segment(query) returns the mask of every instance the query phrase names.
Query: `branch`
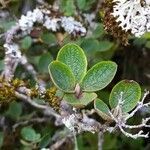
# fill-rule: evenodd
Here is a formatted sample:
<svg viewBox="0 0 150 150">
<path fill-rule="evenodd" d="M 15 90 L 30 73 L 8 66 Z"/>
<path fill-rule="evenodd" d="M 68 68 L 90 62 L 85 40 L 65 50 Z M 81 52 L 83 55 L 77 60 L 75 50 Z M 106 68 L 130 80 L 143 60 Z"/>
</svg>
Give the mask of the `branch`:
<svg viewBox="0 0 150 150">
<path fill-rule="evenodd" d="M 56 132 L 52 138 L 51 142 L 50 146 L 51 144 L 50 148 L 51 150 L 55 150 L 58 149 L 63 146 L 63 145 L 66 141 L 68 138 L 73 139 L 73 136 L 72 131 L 71 133 L 68 129 L 67 131 L 66 128 L 65 129 L 60 131 Z"/>
<path fill-rule="evenodd" d="M 103 132 L 99 132 L 98 135 L 98 150 L 103 150 L 103 146 L 104 138 L 104 133 Z"/>
<path fill-rule="evenodd" d="M 107 124 L 102 124 L 95 119 L 88 117 L 89 111 L 87 115 L 83 110 L 82 114 L 78 112 L 77 112 L 74 110 L 71 114 L 63 115 L 62 116 L 62 121 L 67 128 L 72 132 L 76 131 L 74 132 L 78 133 L 87 132 L 87 131 L 92 133 L 99 132 L 103 132 L 108 131 L 108 127 L 109 128 Z"/>
<path fill-rule="evenodd" d="M 56 118 L 60 118 L 60 115 L 57 113 L 50 107 L 46 105 L 41 105 L 33 101 L 30 97 L 20 93 L 16 91 L 15 94 L 17 98 L 21 99 L 26 102 L 28 103 L 32 106 L 38 109 L 40 109 L 44 111 L 44 113 L 45 111 L 47 115 L 51 115 L 55 117 Z"/>
<path fill-rule="evenodd" d="M 5 65 L 4 72 L 2 74 L 6 80 L 11 80 L 13 77 L 13 75 L 17 66 L 19 62 L 19 58 L 21 57 L 21 52 L 19 50 L 19 46 L 17 44 L 11 43 L 6 43 L 4 44 L 5 52 L 5 56 L 4 61 Z M 8 40 L 10 40 L 9 37 Z"/>
<path fill-rule="evenodd" d="M 124 124 L 123 127 L 126 128 L 132 129 L 137 128 L 147 127 L 150 128 L 150 125 L 147 125 L 147 122 L 150 121 L 150 117 L 143 119 L 141 124 L 137 125 L 128 125 Z"/>
<path fill-rule="evenodd" d="M 120 131 L 121 131 L 125 136 L 130 137 L 134 139 L 141 138 L 139 137 L 148 138 L 148 134 L 150 133 L 145 134 L 144 135 L 142 130 L 141 130 L 136 134 L 132 134 L 125 131 L 122 127 L 123 126 L 119 126 Z"/>
<path fill-rule="evenodd" d="M 122 121 L 124 120 L 116 117 L 116 119 L 113 114 L 110 112 L 109 113 L 114 121 L 116 122 L 116 127 L 119 127 L 120 130 L 125 136 L 130 137 L 134 139 L 136 139 L 140 137 L 148 138 L 148 134 L 150 133 L 144 134 L 142 130 L 141 130 L 136 134 L 129 133 L 124 130 L 123 128 L 128 128 L 132 129 L 135 128 L 144 127 L 144 123 L 145 124 L 150 120 L 150 118 L 147 118 L 143 120 L 142 124 L 133 126 L 128 125 L 124 124 L 126 123 Z M 145 126 L 149 127 L 149 125 L 147 125 Z"/>
<path fill-rule="evenodd" d="M 34 122 L 38 123 L 47 122 L 48 120 L 48 118 L 32 118 L 32 119 L 18 122 L 12 126 L 14 132 L 16 129 L 16 128 L 20 127 L 18 126 L 26 125 L 30 123 L 34 123 Z"/>
<path fill-rule="evenodd" d="M 62 139 L 57 141 L 52 145 L 50 147 L 51 150 L 56 150 L 60 148 L 61 147 L 63 147 L 63 145 L 67 139 L 67 137 L 63 138 Z"/>
<path fill-rule="evenodd" d="M 136 108 L 124 119 L 127 120 L 135 115 L 136 112 L 143 107 L 147 107 L 150 106 L 150 101 L 149 103 L 145 103 L 144 105 L 144 101 L 147 96 L 149 93 L 149 91 L 146 91 L 144 94 L 143 98 L 142 99 L 138 104 Z"/>
<path fill-rule="evenodd" d="M 37 78 L 37 73 L 33 66 L 29 63 L 26 56 L 24 55 L 20 58 L 20 62 L 29 73 L 32 74 L 33 78 L 34 78 L 38 85 L 38 89 L 40 94 L 44 93 L 46 89 L 45 88 L 45 82 L 44 81 Z"/>
<path fill-rule="evenodd" d="M 94 12 L 96 15 L 100 10 L 101 4 L 102 4 L 104 0 L 98 0 L 95 11 Z"/>
</svg>

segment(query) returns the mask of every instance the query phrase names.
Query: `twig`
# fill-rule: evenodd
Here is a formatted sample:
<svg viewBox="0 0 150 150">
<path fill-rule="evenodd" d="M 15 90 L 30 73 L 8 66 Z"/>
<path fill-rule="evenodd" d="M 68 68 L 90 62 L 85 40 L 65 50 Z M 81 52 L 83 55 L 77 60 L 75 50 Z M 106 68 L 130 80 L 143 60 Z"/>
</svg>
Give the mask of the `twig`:
<svg viewBox="0 0 150 150">
<path fill-rule="evenodd" d="M 101 5 L 104 0 L 98 0 L 95 11 L 94 12 L 96 15 L 100 10 Z"/>
<path fill-rule="evenodd" d="M 55 143 L 53 144 L 51 144 L 50 149 L 51 150 L 56 150 L 60 148 L 60 146 L 61 148 L 64 142 L 65 144 L 65 142 L 68 138 L 72 139 L 73 137 L 72 131 L 71 133 L 68 129 L 67 131 L 65 127 L 64 130 L 59 130 L 61 131 L 56 132 L 52 138 L 51 143 Z"/>
<path fill-rule="evenodd" d="M 10 3 L 10 0 L 0 0 L 0 4 L 2 5 L 1 9 L 4 8 L 6 8 L 8 6 L 6 5 Z"/>
<path fill-rule="evenodd" d="M 26 56 L 24 55 L 20 58 L 20 62 L 29 73 L 32 74 L 33 78 L 34 78 L 38 85 L 39 92 L 40 94 L 44 93 L 46 89 L 45 88 L 45 82 L 42 80 L 37 78 L 37 73 L 33 66 L 29 63 Z"/>
<path fill-rule="evenodd" d="M 14 132 L 15 130 L 15 129 L 19 127 L 19 126 L 26 125 L 30 123 L 34 123 L 34 122 L 38 123 L 47 122 L 48 120 L 48 118 L 32 118 L 32 119 L 18 122 L 12 126 Z"/>
<path fill-rule="evenodd" d="M 57 142 L 50 146 L 50 150 L 56 150 L 62 146 L 65 142 L 67 138 L 63 138 L 63 139 L 57 141 Z"/>
<path fill-rule="evenodd" d="M 138 126 L 139 125 L 135 126 L 137 125 L 134 126 L 126 125 L 125 122 L 126 124 L 126 120 L 123 120 L 119 118 L 116 117 L 115 119 L 114 115 L 110 112 L 109 113 L 112 118 L 116 123 L 116 127 L 118 127 L 123 134 L 128 137 L 130 137 L 134 139 L 140 138 L 141 137 L 148 138 L 148 134 L 150 133 L 144 134 L 142 130 L 141 130 L 136 134 L 132 134 L 127 132 L 122 128 L 131 128 L 129 129 L 144 127 L 144 123 L 148 128 L 149 126 L 145 124 L 149 121 L 150 118 L 145 118 L 147 119 L 143 120 L 142 124 Z M 144 101 L 143 98 L 142 101 Z M 124 121 L 125 121 L 124 123 L 123 121 Z"/>
<path fill-rule="evenodd" d="M 73 0 L 74 2 L 74 6 L 76 7 L 76 11 L 77 15 L 79 18 L 79 20 L 83 22 L 84 21 L 84 17 L 79 7 L 78 8 L 78 4 L 77 0 Z"/>
<path fill-rule="evenodd" d="M 143 107 L 148 107 L 150 105 L 150 101 L 149 103 L 145 103 L 144 105 L 144 101 L 147 96 L 149 93 L 149 91 L 146 91 L 144 94 L 143 98 L 142 98 L 141 102 L 139 102 L 137 106 L 125 119 L 126 120 L 127 120 L 135 115 L 136 112 Z"/>
<path fill-rule="evenodd" d="M 12 41 L 16 33 L 17 33 L 20 28 L 19 29 L 19 25 L 17 25 L 13 27 L 5 33 L 5 41 L 6 43 L 4 44 L 5 50 L 5 59 L 4 57 L 5 66 L 4 70 L 3 75 L 4 76 L 6 80 L 10 80 L 13 76 L 15 69 L 19 61 L 18 62 L 18 57 L 21 56 L 21 53 L 19 52 L 17 47 L 15 43 L 15 48 L 13 48 L 14 44 L 13 41 Z"/>
<path fill-rule="evenodd" d="M 103 138 L 104 134 L 103 136 L 104 133 L 103 132 L 99 132 L 98 135 L 98 150 L 103 150 L 103 146 L 104 136 Z"/>
<path fill-rule="evenodd" d="M 77 137 L 76 133 L 74 132 L 73 132 L 74 140 L 74 150 L 78 150 L 78 147 L 77 138 L 76 135 Z"/>
<path fill-rule="evenodd" d="M 23 100 L 33 106 L 39 109 L 43 110 L 49 115 L 51 115 L 55 117 L 56 118 L 60 118 L 60 115 L 55 112 L 52 108 L 46 105 L 41 105 L 33 101 L 30 97 L 23 94 L 20 94 L 20 93 L 16 91 L 15 93 L 16 97 Z"/>
<path fill-rule="evenodd" d="M 141 130 L 136 134 L 132 134 L 125 131 L 122 127 L 123 126 L 119 126 L 120 131 L 121 131 L 125 136 L 130 137 L 134 139 L 141 138 L 139 137 L 148 138 L 148 134 L 150 133 L 145 134 L 144 135 L 142 130 Z"/>
<path fill-rule="evenodd" d="M 20 29 L 19 25 L 17 24 L 14 26 L 9 30 L 5 33 L 5 42 L 8 43 L 12 43 L 15 35 L 17 35 L 17 33 Z"/>
<path fill-rule="evenodd" d="M 147 125 L 147 122 L 150 121 L 150 117 L 143 119 L 141 124 L 137 125 L 128 125 L 124 124 L 123 127 L 126 128 L 132 129 L 139 128 L 146 127 L 150 128 L 150 125 Z"/>
</svg>

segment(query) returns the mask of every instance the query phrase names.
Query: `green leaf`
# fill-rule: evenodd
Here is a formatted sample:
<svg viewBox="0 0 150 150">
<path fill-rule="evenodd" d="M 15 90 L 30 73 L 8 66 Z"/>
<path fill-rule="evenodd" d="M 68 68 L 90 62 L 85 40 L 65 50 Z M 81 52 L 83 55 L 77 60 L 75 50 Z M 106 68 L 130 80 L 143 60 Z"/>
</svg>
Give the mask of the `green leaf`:
<svg viewBox="0 0 150 150">
<path fill-rule="evenodd" d="M 105 32 L 104 33 L 104 28 L 103 24 L 98 24 L 97 28 L 93 31 L 92 36 L 94 38 L 98 38 L 103 36 Z M 99 42 L 100 42 L 100 41 L 99 40 Z"/>
<path fill-rule="evenodd" d="M 64 92 L 58 89 L 56 92 L 55 96 L 60 97 L 58 98 L 62 98 L 64 96 Z"/>
<path fill-rule="evenodd" d="M 82 84 L 81 82 L 81 87 L 83 90 L 84 91 L 90 92 L 92 91 L 96 91 L 100 90 L 104 88 L 111 82 L 115 75 L 117 70 L 117 64 L 115 62 L 109 61 L 103 61 L 99 63 L 98 63 L 91 68 L 87 73 L 83 79 Z"/>
<path fill-rule="evenodd" d="M 19 119 L 19 118 L 22 113 L 22 105 L 19 103 L 15 101 L 14 101 L 12 102 L 11 102 L 7 111 L 6 114 L 8 116 L 15 120 L 18 119 Z"/>
<path fill-rule="evenodd" d="M 133 45 L 139 48 L 142 48 L 143 46 L 148 47 L 144 44 L 147 44 L 147 40 L 146 39 L 141 37 L 142 38 L 135 38 L 133 41 Z"/>
<path fill-rule="evenodd" d="M 92 5 L 96 2 L 98 1 L 95 0 L 86 0 L 86 2 L 87 6 L 85 6 L 90 8 L 88 9 L 90 9 Z"/>
<path fill-rule="evenodd" d="M 47 147 L 51 140 L 51 134 L 47 134 L 43 136 L 39 144 L 40 149 L 41 148 L 43 148 Z"/>
<path fill-rule="evenodd" d="M 4 139 L 4 133 L 2 132 L 0 132 L 0 149 L 2 147 Z"/>
<path fill-rule="evenodd" d="M 74 15 L 75 11 L 75 7 L 74 2 L 73 0 L 62 0 L 60 1 L 61 5 L 60 3 L 61 8 L 64 13 L 64 15 L 65 15 L 69 16 Z"/>
<path fill-rule="evenodd" d="M 145 47 L 149 49 L 150 49 L 150 41 L 147 41 Z"/>
<path fill-rule="evenodd" d="M 79 97 L 81 98 L 78 98 L 74 95 L 76 94 L 65 94 L 63 100 L 64 100 L 68 103 L 75 107 L 81 108 L 82 107 L 86 106 L 87 105 L 94 100 L 97 96 L 97 94 L 95 93 L 81 93 L 83 94 Z"/>
<path fill-rule="evenodd" d="M 83 50 L 77 45 L 75 44 L 68 44 L 64 46 L 63 46 L 59 52 L 57 56 L 57 60 L 61 61 L 62 62 L 68 66 L 69 66 L 72 71 L 73 72 L 77 82 L 80 82 L 82 80 L 86 73 L 87 69 L 87 60 Z"/>
<path fill-rule="evenodd" d="M 113 43 L 108 41 L 99 41 L 98 51 L 101 52 L 107 51 L 111 49 L 113 45 Z"/>
<path fill-rule="evenodd" d="M 80 10 L 81 8 L 81 10 L 85 8 L 86 4 L 86 0 L 77 0 L 77 4 L 79 8 Z"/>
<path fill-rule="evenodd" d="M 97 50 L 98 52 L 99 42 L 99 41 L 93 38 L 87 38 L 83 40 L 81 44 L 81 47 L 84 49 L 88 56 L 88 53 L 90 55 L 96 52 Z"/>
<path fill-rule="evenodd" d="M 53 61 L 51 64 L 50 62 L 49 69 L 50 76 L 52 80 L 56 87 L 65 92 L 74 92 L 75 84 L 75 78 L 72 72 L 69 68 L 68 66 L 61 62 L 57 61 Z"/>
<path fill-rule="evenodd" d="M 104 141 L 103 146 L 103 150 L 115 150 L 120 149 L 117 147 L 124 147 L 121 145 L 123 144 L 121 143 L 125 141 L 120 142 L 119 142 L 118 138 L 119 137 L 113 134 L 107 134 L 109 133 L 105 134 L 104 135 Z M 130 144 L 130 140 L 128 140 L 129 142 Z"/>
<path fill-rule="evenodd" d="M 48 73 L 48 66 L 53 60 L 53 58 L 51 54 L 50 53 L 46 53 L 44 54 L 40 57 L 38 66 L 39 70 L 39 72 L 44 73 Z"/>
<path fill-rule="evenodd" d="M 37 97 L 36 98 L 32 98 L 32 100 L 36 103 L 41 105 L 45 105 L 45 103 L 44 99 Z"/>
<path fill-rule="evenodd" d="M 111 108 L 114 108 L 118 105 L 119 99 L 121 103 L 122 101 L 122 111 L 125 113 L 131 111 L 137 104 L 141 97 L 141 89 L 138 83 L 132 80 L 124 80 L 120 81 L 118 84 L 117 83 L 114 87 L 111 92 L 110 96 L 109 101 Z"/>
<path fill-rule="evenodd" d="M 103 101 L 97 98 L 94 102 L 94 107 L 98 114 L 105 120 L 111 120 L 111 116 L 109 114 L 110 109 L 109 108 Z"/>
<path fill-rule="evenodd" d="M 5 21 L 0 21 L 0 29 L 1 27 L 4 31 L 4 32 L 8 31 L 11 27 L 16 25 L 16 22 L 14 21 L 9 21 L 5 19 Z"/>
<path fill-rule="evenodd" d="M 38 142 L 40 139 L 41 135 L 38 133 L 36 133 L 34 129 L 30 127 L 23 127 L 21 131 L 21 135 L 24 140 L 32 142 Z"/>
<path fill-rule="evenodd" d="M 46 44 L 50 45 L 56 43 L 57 40 L 56 39 L 55 35 L 51 33 L 43 33 L 41 36 L 42 41 Z"/>
<path fill-rule="evenodd" d="M 143 36 L 142 34 L 142 38 L 144 38 L 149 40 L 150 38 L 150 33 L 148 32 L 146 32 Z"/>
<path fill-rule="evenodd" d="M 32 44 L 32 38 L 30 36 L 26 36 L 25 38 L 21 40 L 21 48 L 26 50 L 29 49 Z"/>
<path fill-rule="evenodd" d="M 97 145 L 98 141 L 97 134 L 94 134 L 90 132 L 85 132 L 82 134 L 80 134 L 77 136 L 78 150 L 98 150 L 98 145 L 97 147 L 98 143 Z"/>
</svg>

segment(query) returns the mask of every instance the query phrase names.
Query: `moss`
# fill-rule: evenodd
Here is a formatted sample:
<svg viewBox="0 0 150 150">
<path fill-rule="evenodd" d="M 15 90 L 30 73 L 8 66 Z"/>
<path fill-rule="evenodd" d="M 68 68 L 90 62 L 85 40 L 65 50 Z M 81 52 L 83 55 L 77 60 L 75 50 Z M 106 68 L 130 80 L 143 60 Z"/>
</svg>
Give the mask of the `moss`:
<svg viewBox="0 0 150 150">
<path fill-rule="evenodd" d="M 60 99 L 54 94 L 56 94 L 56 90 L 58 90 L 54 87 L 51 88 L 46 90 L 46 92 L 44 98 L 49 104 L 49 105 L 57 111 L 59 111 L 60 105 Z"/>
<path fill-rule="evenodd" d="M 15 92 L 19 87 L 24 86 L 28 86 L 24 83 L 25 82 L 19 79 L 14 79 L 10 81 L 8 81 L 4 80 L 1 76 L 0 78 L 0 104 L 5 104 L 17 99 L 15 95 Z M 48 102 L 49 105 L 57 111 L 59 111 L 60 101 L 58 97 L 54 95 L 56 94 L 56 91 L 57 89 L 54 87 L 47 89 L 45 93 L 43 95 L 39 95 L 38 90 L 38 89 L 34 87 L 35 88 L 31 88 L 31 92 L 30 97 L 33 98 L 38 97 L 42 99 L 44 99 L 44 101 Z"/>
<path fill-rule="evenodd" d="M 4 80 L 1 76 L 0 79 L 0 104 L 7 103 L 11 102 L 11 101 L 16 99 L 15 94 L 16 89 L 19 88 L 19 87 L 24 85 L 24 82 L 22 80 L 16 79 L 9 81 Z"/>
</svg>

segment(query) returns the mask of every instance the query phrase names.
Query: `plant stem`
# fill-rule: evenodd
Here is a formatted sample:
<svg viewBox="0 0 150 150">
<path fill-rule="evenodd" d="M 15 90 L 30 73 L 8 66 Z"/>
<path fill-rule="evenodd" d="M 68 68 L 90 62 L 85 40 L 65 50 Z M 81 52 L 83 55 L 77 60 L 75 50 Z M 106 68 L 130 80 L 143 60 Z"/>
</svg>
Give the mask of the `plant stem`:
<svg viewBox="0 0 150 150">
<path fill-rule="evenodd" d="M 104 136 L 104 133 L 103 132 L 99 132 L 98 135 L 98 150 L 102 150 L 103 148 L 103 144 L 104 138 L 103 140 Z"/>
<path fill-rule="evenodd" d="M 77 133 L 73 132 L 74 138 L 74 150 L 78 150 L 78 146 L 77 141 L 76 134 Z"/>
</svg>

